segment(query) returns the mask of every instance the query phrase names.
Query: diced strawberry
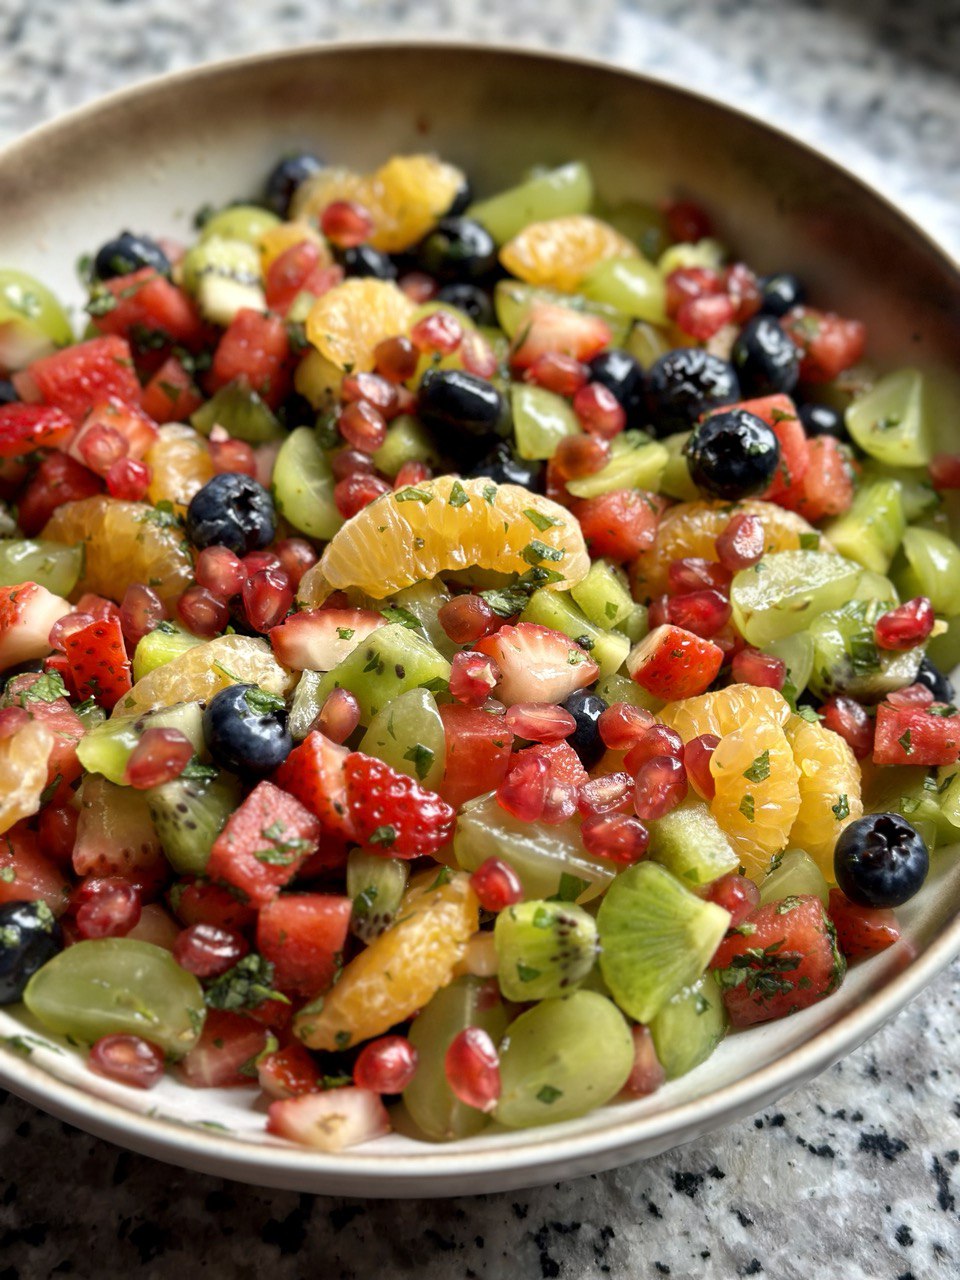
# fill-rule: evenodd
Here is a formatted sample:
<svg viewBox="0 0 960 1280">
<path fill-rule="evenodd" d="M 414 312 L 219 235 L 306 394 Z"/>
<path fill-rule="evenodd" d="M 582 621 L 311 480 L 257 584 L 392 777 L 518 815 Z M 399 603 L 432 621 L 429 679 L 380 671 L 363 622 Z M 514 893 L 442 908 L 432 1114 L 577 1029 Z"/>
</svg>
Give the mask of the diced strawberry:
<svg viewBox="0 0 960 1280">
<path fill-rule="evenodd" d="M 436 793 L 423 788 L 411 778 L 394 770 L 384 762 L 359 752 L 351 752 L 344 765 L 349 812 L 358 842 L 383 855 L 407 858 L 436 853 L 452 836 L 455 815 L 453 809 Z"/>
<path fill-rule="evenodd" d="M 866 342 L 866 330 L 862 321 L 846 319 L 832 312 L 825 312 L 805 306 L 799 306 L 792 309 L 781 321 L 782 327 L 801 352 L 800 376 L 802 381 L 813 383 L 823 383 L 831 380 L 862 358 Z"/>
<path fill-rule="evenodd" d="M 52 406 L 14 402 L 0 405 L 0 458 L 19 457 L 41 447 L 53 447 L 62 445 L 74 431 L 74 421 L 58 408 Z"/>
<path fill-rule="evenodd" d="M 197 1043 L 178 1064 L 177 1071 L 186 1083 L 196 1088 L 253 1085 L 257 1079 L 257 1058 L 266 1046 L 268 1033 L 265 1027 L 250 1018 L 234 1012 L 212 1008 L 207 1010 L 203 1028 Z"/>
<path fill-rule="evenodd" d="M 838 946 L 846 958 L 851 961 L 875 954 L 894 944 L 900 937 L 900 930 L 893 909 L 862 906 L 849 900 L 838 887 L 830 890 L 828 911 L 836 931 Z"/>
<path fill-rule="evenodd" d="M 760 906 L 738 928 L 728 932 L 711 961 L 732 1023 L 737 1028 L 782 1017 L 811 1005 L 837 989 L 846 971 L 845 961 L 837 946 L 836 934 L 818 896 L 802 895 Z"/>
<path fill-rule="evenodd" d="M 275 258 L 268 269 L 265 282 L 265 292 L 270 309 L 285 316 L 299 295 L 304 292 L 318 298 L 344 279 L 343 268 L 338 265 L 321 265 L 321 255 L 319 246 L 311 241 L 305 240 L 291 246 Z"/>
<path fill-rule="evenodd" d="M 780 462 L 773 480 L 766 491 L 761 495 L 765 500 L 778 501 L 781 495 L 801 481 L 809 466 L 808 450 L 809 442 L 797 415 L 795 404 L 789 396 L 782 394 L 768 396 L 744 401 L 730 407 L 747 411 L 759 418 L 769 426 L 777 437 L 781 453 Z"/>
<path fill-rule="evenodd" d="M 345 896 L 311 894 L 284 894 L 261 908 L 257 924 L 257 950 L 275 966 L 275 984 L 283 993 L 312 997 L 330 987 L 341 962 L 351 916 L 352 902 Z"/>
<path fill-rule="evenodd" d="M 80 698 L 94 697 L 106 709 L 110 709 L 132 688 L 132 667 L 125 648 L 120 618 L 114 617 L 98 619 L 83 628 L 68 635 L 63 642 L 65 654 L 70 664 L 74 686 Z"/>
<path fill-rule="evenodd" d="M 269 781 L 261 781 L 228 820 L 212 847 L 206 870 L 208 877 L 242 892 L 249 901 L 261 908 L 277 896 L 281 888 L 294 878 L 300 866 L 317 848 L 320 832 L 320 823 L 298 800 Z"/>
<path fill-rule="evenodd" d="M 80 806 L 77 830 L 72 856 L 72 865 L 77 876 L 118 876 L 141 886 L 143 900 L 151 900 L 168 883 L 170 868 L 156 834 L 145 793 L 130 787 L 118 787 L 99 774 L 86 774 L 80 793 Z"/>
<path fill-rule="evenodd" d="M 39 534 L 56 509 L 64 503 L 76 501 L 99 494 L 103 489 L 103 481 L 91 471 L 64 453 L 57 451 L 44 458 L 19 498 L 18 522 L 21 528 L 29 538 Z"/>
<path fill-rule="evenodd" d="M 308 1147 L 330 1153 L 334 1153 L 387 1134 L 390 1130 L 390 1121 L 379 1094 L 368 1090 L 349 1086 L 273 1101 L 268 1110 L 267 1128 L 269 1132 Z"/>
<path fill-rule="evenodd" d="M 126 338 L 135 346 L 142 335 L 159 336 L 179 345 L 194 348 L 202 344 L 205 331 L 203 322 L 189 296 L 152 268 L 146 267 L 131 274 L 103 281 L 101 286 L 112 295 L 115 305 L 93 319 L 92 324 L 102 333 Z"/>
<path fill-rule="evenodd" d="M 43 677 L 39 674 L 26 673 L 9 681 L 4 691 L 2 706 L 20 706 L 34 719 L 44 724 L 53 734 L 53 746 L 48 765 L 48 784 L 58 780 L 68 784 L 76 780 L 82 771 L 75 747 L 86 732 L 83 723 L 73 710 L 65 696 L 58 696 L 54 677 Z"/>
<path fill-rule="evenodd" d="M 504 723 L 503 717 L 478 709 L 456 704 L 446 704 L 438 707 L 445 733 L 446 749 L 444 776 L 438 790 L 445 800 L 456 809 L 466 801 L 496 788 L 505 776 L 510 762 L 514 736 Z"/>
<path fill-rule="evenodd" d="M 659 496 L 635 489 L 621 489 L 610 491 L 592 498 L 575 501 L 571 508 L 579 521 L 585 538 L 594 557 L 605 557 L 620 562 L 633 560 L 645 549 L 652 545 L 664 504 Z"/>
<path fill-rule="evenodd" d="M 295 1097 L 305 1094 L 319 1091 L 321 1083 L 321 1074 L 316 1062 L 304 1045 L 297 1041 L 293 1041 L 285 1047 L 264 1055 L 258 1059 L 258 1078 L 261 1089 L 272 1098 L 279 1099 Z"/>
<path fill-rule="evenodd" d="M 276 408 L 283 402 L 289 388 L 291 352 L 289 339 L 284 322 L 276 316 L 266 315 L 249 308 L 240 308 L 217 345 L 208 381 L 210 390 L 215 391 L 235 380 L 242 379 L 271 407 Z"/>
<path fill-rule="evenodd" d="M 341 608 L 307 610 L 292 614 L 268 633 L 275 654 L 282 664 L 294 670 L 330 671 L 374 631 L 387 623 L 382 614 L 362 609 Z"/>
<path fill-rule="evenodd" d="M 589 776 L 576 752 L 565 741 L 549 744 L 537 744 L 523 749 L 514 756 L 515 760 L 530 756 L 537 756 L 546 761 L 548 768 L 548 781 L 568 783 L 578 788 L 588 781 Z"/>
<path fill-rule="evenodd" d="M 854 482 L 853 469 L 839 442 L 831 436 L 820 436 L 808 440 L 808 465 L 800 481 L 778 495 L 775 500 L 781 505 L 796 512 L 812 523 L 817 522 L 827 517 L 840 515 L 849 510 L 854 498 Z"/>
<path fill-rule="evenodd" d="M 191 376 L 177 357 L 171 356 L 163 363 L 144 388 L 142 403 L 143 410 L 157 423 L 184 422 L 203 402 L 203 398 Z"/>
<path fill-rule="evenodd" d="M 344 765 L 349 749 L 332 742 L 318 731 L 312 731 L 299 746 L 294 749 L 273 776 L 274 783 L 294 797 L 319 819 L 322 832 L 326 835 L 350 839 L 354 836 L 347 803 Z"/>
<path fill-rule="evenodd" d="M 717 675 L 723 662 L 722 647 L 681 628 L 664 623 L 654 630 L 631 651 L 626 661 L 628 672 L 632 679 L 654 696 L 670 701 L 696 696 L 706 691 Z"/>
<path fill-rule="evenodd" d="M 518 369 L 529 368 L 540 356 L 550 353 L 569 355 L 580 361 L 587 361 L 610 344 L 612 337 L 611 330 L 605 321 L 597 316 L 554 303 L 540 301 L 533 303 L 519 328 L 510 357 L 511 365 Z"/>
<path fill-rule="evenodd" d="M 123 339 L 112 335 L 89 340 L 69 347 L 36 361 L 22 374 L 15 375 L 15 383 L 23 399 L 42 401 L 59 408 L 79 425 L 93 403 L 115 397 L 126 404 L 139 405 L 141 396 L 140 384 L 135 373 L 130 345 Z"/>
<path fill-rule="evenodd" d="M 256 914 L 254 908 L 243 902 L 226 888 L 206 880 L 198 880 L 193 882 L 180 881 L 170 893 L 170 904 L 179 920 L 186 926 L 204 923 L 224 928 L 241 930 L 253 923 Z"/>
<path fill-rule="evenodd" d="M 533 623 L 522 622 L 514 626 L 503 626 L 499 631 L 476 642 L 475 649 L 493 658 L 502 672 L 495 696 L 508 705 L 521 702 L 561 703 L 573 692 L 590 684 L 598 677 L 598 667 L 587 651 L 561 632 Z"/>
<path fill-rule="evenodd" d="M 877 707 L 873 759 L 876 765 L 898 765 L 929 766 L 954 764 L 960 757 L 960 712 L 944 704 L 934 703 L 924 706 L 894 706 L 889 703 L 882 703 Z"/>
<path fill-rule="evenodd" d="M 36 583 L 26 582 L 17 585 L 0 587 L 0 671 L 24 662 L 41 658 L 50 653 L 49 633 L 55 622 L 72 611 L 70 603 Z"/>
<path fill-rule="evenodd" d="M 92 433 L 101 434 L 104 430 L 118 433 L 127 447 L 120 456 L 141 459 L 156 440 L 158 435 L 157 426 L 140 408 L 126 404 L 115 398 L 95 402 L 67 449 L 68 453 L 79 462 L 86 465 L 99 474 L 106 474 L 115 459 L 110 458 L 103 467 L 97 466 L 89 449 L 88 442 Z"/>
<path fill-rule="evenodd" d="M 23 823 L 19 823 L 0 836 L 0 904 L 17 901 L 43 900 L 57 917 L 66 910 L 69 902 L 70 886 L 58 867 L 41 853 L 38 836 Z"/>
</svg>

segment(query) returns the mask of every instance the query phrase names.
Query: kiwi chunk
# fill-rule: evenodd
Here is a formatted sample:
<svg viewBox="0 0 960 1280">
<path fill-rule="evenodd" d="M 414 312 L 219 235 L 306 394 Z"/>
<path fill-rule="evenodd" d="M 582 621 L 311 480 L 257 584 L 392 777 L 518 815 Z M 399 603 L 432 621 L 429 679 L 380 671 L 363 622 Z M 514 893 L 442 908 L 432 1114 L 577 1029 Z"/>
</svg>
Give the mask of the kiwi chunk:
<svg viewBox="0 0 960 1280">
<path fill-rule="evenodd" d="M 333 688 L 344 687 L 356 696 L 360 706 L 361 724 L 368 725 L 376 713 L 408 689 L 419 687 L 435 692 L 445 691 L 449 682 L 450 664 L 422 637 L 401 623 L 393 623 L 374 632 L 332 671 L 325 674 L 317 686 L 316 695 L 320 707 Z"/>
<path fill-rule="evenodd" d="M 813 642 L 813 660 L 808 687 L 817 698 L 826 699 L 839 691 L 863 702 L 878 702 L 889 692 L 910 684 L 915 680 L 923 655 L 922 647 L 900 652 L 880 649 L 875 643 L 875 622 L 891 606 L 889 602 L 877 600 L 853 600 L 841 608 L 827 612 L 812 621 L 809 634 Z"/>
<path fill-rule="evenodd" d="M 116 785 L 126 784 L 126 768 L 130 755 L 147 728 L 174 728 L 184 733 L 198 753 L 205 750 L 202 728 L 202 707 L 197 701 L 176 704 L 142 716 L 113 717 L 88 730 L 77 746 L 78 759 L 88 773 L 100 773 Z"/>
<path fill-rule="evenodd" d="M 360 849 L 353 849 L 348 856 L 346 872 L 347 892 L 353 903 L 350 925 L 351 932 L 362 941 L 369 944 L 393 923 L 408 881 L 410 867 L 402 860 L 368 853 Z"/>
<path fill-rule="evenodd" d="M 674 810 L 650 825 L 650 856 L 680 880 L 692 886 L 701 886 L 735 870 L 739 865 L 739 857 L 706 805 L 700 801 Z"/>
<path fill-rule="evenodd" d="M 203 875 L 213 843 L 231 814 L 240 804 L 241 792 L 238 780 L 230 774 L 222 773 L 212 778 L 188 778 L 182 776 L 146 792 L 151 818 L 165 855 L 173 868 L 180 874 Z"/>
<path fill-rule="evenodd" d="M 651 440 L 644 431 L 631 430 L 623 432 L 613 440 L 610 459 L 600 470 L 591 475 L 569 481 L 566 486 L 570 493 L 579 498 L 591 498 L 619 489 L 637 489 L 658 491 L 669 459 L 668 451 L 662 443 Z"/>
<path fill-rule="evenodd" d="M 562 995 L 571 992 L 594 966 L 597 949 L 597 926 L 592 916 L 576 905 L 553 901 L 531 900 L 514 905 L 499 913 L 495 927 L 495 941 L 499 962 L 499 980 L 502 993 L 509 1001 L 526 1002 Z"/>
<path fill-rule="evenodd" d="M 136 682 L 153 670 L 203 642 L 201 639 L 192 635 L 173 623 L 164 621 L 138 642 L 133 659 L 133 677 Z"/>
<path fill-rule="evenodd" d="M 721 992 L 713 973 L 708 970 L 696 983 L 684 988 L 665 1003 L 651 1021 L 650 1029 L 657 1055 L 668 1079 L 674 1079 L 691 1071 L 710 1056 L 724 1035 L 727 1020 Z"/>
<path fill-rule="evenodd" d="M 286 439 L 287 435 L 270 408 L 252 388 L 234 379 L 222 387 L 191 416 L 191 425 L 203 435 L 209 436 L 214 426 L 218 424 L 226 429 L 231 436 L 253 444 Z M 333 534 L 316 535 L 328 537 Z"/>
</svg>

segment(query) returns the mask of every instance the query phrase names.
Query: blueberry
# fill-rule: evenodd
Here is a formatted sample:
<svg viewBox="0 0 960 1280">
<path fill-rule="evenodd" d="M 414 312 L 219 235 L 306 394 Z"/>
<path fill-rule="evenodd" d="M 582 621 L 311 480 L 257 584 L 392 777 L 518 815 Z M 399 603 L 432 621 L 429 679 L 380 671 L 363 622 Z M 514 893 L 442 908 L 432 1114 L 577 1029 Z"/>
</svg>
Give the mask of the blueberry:
<svg viewBox="0 0 960 1280">
<path fill-rule="evenodd" d="M 544 492 L 544 466 L 542 462 L 522 459 L 518 457 L 511 446 L 507 441 L 501 441 L 494 449 L 468 472 L 469 478 L 489 477 L 496 484 L 508 483 L 520 485 L 535 492 Z"/>
<path fill-rule="evenodd" d="M 803 303 L 805 299 L 805 291 L 799 279 L 793 274 L 784 272 L 764 277 L 760 280 L 761 290 L 761 313 L 780 318 L 794 307 Z"/>
<path fill-rule="evenodd" d="M 417 415 L 434 436 L 441 451 L 459 463 L 471 465 L 488 452 L 496 437 L 503 434 L 510 417 L 505 398 L 488 380 L 460 370 L 429 371 L 420 382 Z"/>
<path fill-rule="evenodd" d="M 372 278 L 384 280 L 396 280 L 398 273 L 397 266 L 390 257 L 367 244 L 363 244 L 336 251 L 336 257 L 348 277 L 361 278 Z"/>
<path fill-rule="evenodd" d="M 446 213 L 446 217 L 454 217 L 463 214 L 473 201 L 474 197 L 472 185 L 466 176 L 458 188 Z"/>
<path fill-rule="evenodd" d="M 279 216 L 283 218 L 288 216 L 291 200 L 298 186 L 309 177 L 324 167 L 323 163 L 315 154 L 303 152 L 291 154 L 282 158 L 269 173 L 265 187 L 265 201 L 268 207 Z"/>
<path fill-rule="evenodd" d="M 488 292 L 473 284 L 464 282 L 447 284 L 441 287 L 437 295 L 438 301 L 443 301 L 463 312 L 478 326 L 492 326 L 497 324 L 492 300 Z"/>
<path fill-rule="evenodd" d="M 252 684 L 235 684 L 220 691 L 211 701 L 204 712 L 202 726 L 206 746 L 216 763 L 227 770 L 243 775 L 264 776 L 270 774 L 285 760 L 293 745 L 287 726 L 287 714 L 282 700 Z"/>
<path fill-rule="evenodd" d="M 731 356 L 743 394 L 749 396 L 766 396 L 780 393 L 789 394 L 793 391 L 799 378 L 800 353 L 774 317 L 761 314 L 748 321 L 734 343 Z"/>
<path fill-rule="evenodd" d="M 62 930 L 44 901 L 13 901 L 0 905 L 0 1005 L 15 1003 L 20 999 L 30 977 L 63 948 Z"/>
<path fill-rule="evenodd" d="M 171 263 L 161 247 L 149 237 L 123 231 L 120 235 L 101 246 L 94 259 L 93 273 L 97 279 L 104 280 L 127 275 L 146 267 L 152 267 L 161 274 L 170 275 Z"/>
<path fill-rule="evenodd" d="M 497 248 L 492 236 L 480 223 L 465 217 L 444 217 L 422 243 L 419 249 L 419 259 L 422 269 L 443 282 L 474 281 L 483 277 L 497 264 Z"/>
<path fill-rule="evenodd" d="M 643 371 L 638 361 L 626 351 L 613 348 L 596 355 L 589 363 L 591 381 L 602 384 L 612 393 L 627 415 L 627 428 L 644 427 L 646 420 L 646 403 Z"/>
<path fill-rule="evenodd" d="M 780 447 L 776 436 L 770 427 L 755 415 L 742 408 L 712 414 L 694 429 L 684 449 L 692 479 L 701 492 L 711 497 L 733 501 L 761 492 L 770 484 L 780 460 Z"/>
<path fill-rule="evenodd" d="M 599 733 L 598 722 L 601 715 L 608 705 L 606 701 L 594 693 L 581 689 L 573 692 L 562 705 L 576 719 L 577 727 L 567 741 L 576 752 L 585 768 L 589 769 L 596 765 L 604 753 L 605 747 Z"/>
<path fill-rule="evenodd" d="M 830 436 L 842 442 L 849 442 L 850 438 L 842 414 L 828 405 L 809 403 L 800 406 L 797 412 L 807 437 Z"/>
<path fill-rule="evenodd" d="M 14 403 L 18 401 L 19 397 L 13 383 L 8 379 L 2 378 L 0 381 L 0 404 Z"/>
<path fill-rule="evenodd" d="M 859 905 L 881 908 L 897 907 L 912 898 L 922 887 L 929 868 L 929 854 L 926 844 L 915 828 L 900 815 L 893 812 L 867 815 L 851 823 L 841 833 L 835 846 L 834 867 L 837 884 L 848 898 Z"/>
<path fill-rule="evenodd" d="M 191 542 L 198 550 L 214 545 L 226 546 L 239 556 L 267 546 L 275 535 L 276 521 L 273 501 L 268 491 L 256 481 L 245 474 L 227 472 L 216 475 L 195 494 L 188 507 L 186 517 L 186 533 Z"/>
<path fill-rule="evenodd" d="M 650 422 L 656 435 L 663 436 L 690 430 L 703 413 L 740 400 L 740 388 L 736 373 L 730 363 L 699 348 L 681 348 L 661 355 L 651 367 L 647 376 L 647 409 Z"/>
<path fill-rule="evenodd" d="M 955 704 L 956 692 L 953 683 L 932 661 L 925 657 L 921 662 L 916 678 L 916 683 L 922 684 L 933 693 L 935 701 L 950 704 Z"/>
</svg>

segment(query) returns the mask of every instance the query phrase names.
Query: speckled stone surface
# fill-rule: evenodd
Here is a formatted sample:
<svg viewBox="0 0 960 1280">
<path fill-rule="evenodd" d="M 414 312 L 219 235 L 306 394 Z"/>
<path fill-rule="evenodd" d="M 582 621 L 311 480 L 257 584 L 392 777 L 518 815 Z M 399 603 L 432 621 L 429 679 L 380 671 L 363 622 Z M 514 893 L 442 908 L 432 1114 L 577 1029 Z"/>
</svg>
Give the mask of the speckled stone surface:
<svg viewBox="0 0 960 1280">
<path fill-rule="evenodd" d="M 163 1166 L 83 1135 L 9 1096 L 0 1101 L 0 1280 L 135 1274 L 147 1280 L 179 1280 L 184 1276 L 328 1280 L 564 1277 L 776 1277 L 785 1280 L 937 1280 L 960 1276 L 960 965 L 956 965 L 863 1049 L 779 1106 L 697 1144 L 616 1172 L 535 1191 L 442 1202 L 367 1203 L 261 1191 Z M 903 5 L 892 0 L 702 0 L 549 0 L 325 0 L 81 0 L 0 0 L 0 140 L 116 86 L 205 59 L 340 36 L 449 35 L 547 45 L 601 56 L 686 82 L 762 114 L 831 151 L 891 193 L 945 240 L 960 248 L 960 7 L 948 0 Z"/>
</svg>

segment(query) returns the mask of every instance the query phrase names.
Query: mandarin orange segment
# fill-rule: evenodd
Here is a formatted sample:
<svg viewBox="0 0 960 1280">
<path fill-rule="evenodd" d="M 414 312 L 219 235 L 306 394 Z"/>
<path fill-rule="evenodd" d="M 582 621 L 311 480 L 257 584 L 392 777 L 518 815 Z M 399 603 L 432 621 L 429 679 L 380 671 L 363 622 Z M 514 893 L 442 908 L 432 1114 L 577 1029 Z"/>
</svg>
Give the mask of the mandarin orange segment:
<svg viewBox="0 0 960 1280">
<path fill-rule="evenodd" d="M 791 744 L 799 771 L 800 809 L 790 834 L 789 843 L 807 852 L 817 863 L 829 883 L 835 883 L 833 857 L 836 841 L 843 828 L 863 815 L 860 767 L 849 745 L 838 735 L 817 722 L 810 722 L 799 716 L 791 716 L 786 726 L 786 735 Z"/>
<path fill-rule="evenodd" d="M 400 903 L 397 921 L 348 964 L 331 990 L 297 1014 L 294 1025 L 296 1035 L 311 1048 L 331 1051 L 345 1048 L 381 1034 L 424 1007 L 437 991 L 449 984 L 479 923 L 479 906 L 468 876 L 458 872 L 441 884 L 435 869 L 415 881 Z"/>
<path fill-rule="evenodd" d="M 723 736 L 740 728 L 750 719 L 762 719 L 782 727 L 787 724 L 792 714 L 790 706 L 779 692 L 769 688 L 743 684 L 735 684 L 720 690 L 668 704 L 657 713 L 660 720 L 679 733 L 684 742 L 705 733 Z"/>
<path fill-rule="evenodd" d="M 47 784 L 49 756 L 54 746 L 54 734 L 39 721 L 31 720 L 11 735 L 0 740 L 0 833 L 6 832 L 19 821 L 38 812 L 41 802 L 41 796 Z"/>
<path fill-rule="evenodd" d="M 118 702 L 113 714 L 120 716 L 136 714 L 185 701 L 207 701 L 222 689 L 234 683 L 250 683 L 282 698 L 296 685 L 298 673 L 292 673 L 277 662 L 268 643 L 264 639 L 238 635 L 224 635 L 194 647 L 149 672 L 136 682 L 130 692 Z"/>
<path fill-rule="evenodd" d="M 345 280 L 317 299 L 306 318 L 306 334 L 309 341 L 324 358 L 339 369 L 349 371 L 368 371 L 374 367 L 374 348 L 384 339 L 405 334 L 410 326 L 416 309 L 415 304 L 392 282 L 366 278 Z"/>
<path fill-rule="evenodd" d="M 552 288 L 565 292 L 574 292 L 593 267 L 608 259 L 639 256 L 636 246 L 612 226 L 590 215 L 577 214 L 531 223 L 500 249 L 500 261 L 513 276 L 536 286 Z"/>
<path fill-rule="evenodd" d="M 179 514 L 184 514 L 187 506 L 196 492 L 212 478 L 215 472 L 206 439 L 191 427 L 180 423 L 171 423 L 160 427 L 157 439 L 145 456 L 145 461 L 151 469 L 151 479 L 147 495 L 150 502 L 155 504 L 164 500 L 171 502 Z"/>
</svg>

